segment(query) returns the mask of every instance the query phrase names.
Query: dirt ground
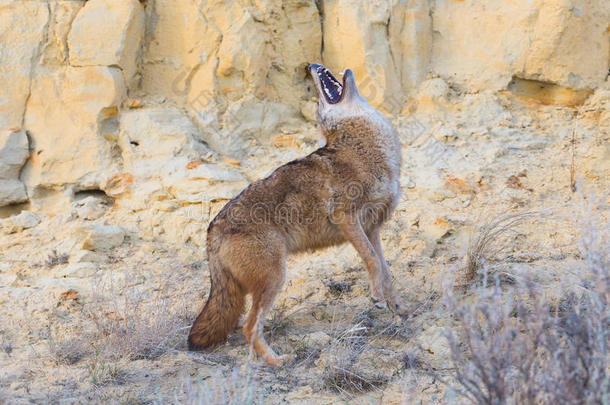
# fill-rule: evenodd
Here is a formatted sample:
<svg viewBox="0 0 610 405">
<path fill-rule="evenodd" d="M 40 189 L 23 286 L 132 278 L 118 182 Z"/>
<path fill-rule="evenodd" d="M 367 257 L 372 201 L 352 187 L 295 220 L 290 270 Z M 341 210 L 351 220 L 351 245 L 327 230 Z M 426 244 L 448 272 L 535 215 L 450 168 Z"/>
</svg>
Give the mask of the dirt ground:
<svg viewBox="0 0 610 405">
<path fill-rule="evenodd" d="M 407 320 L 392 315 L 389 311 L 375 308 L 369 300 L 367 275 L 353 248 L 347 245 L 290 257 L 286 283 L 265 326 L 265 336 L 276 351 L 292 358 L 277 370 L 263 365 L 251 353 L 241 332 L 237 331 L 223 344 L 206 352 L 189 352 L 185 346 L 189 326 L 209 291 L 206 253 L 202 243 L 207 225 L 203 220 L 197 233 L 183 243 L 163 236 L 145 238 L 131 219 L 146 213 L 128 211 L 115 203 L 95 222 L 123 226 L 126 238 L 118 247 L 96 253 L 96 260 L 73 263 L 65 248 L 74 237 L 73 226 L 85 221 L 69 211 L 41 215 L 40 225 L 0 235 L 0 402 L 12 404 L 31 403 L 321 403 L 455 403 L 463 400 L 434 374 L 451 378 L 452 362 L 444 332 L 452 323 L 452 310 L 442 298 L 454 279 L 460 281 L 465 273 L 465 257 L 472 240 L 495 216 L 512 212 L 535 212 L 502 235 L 501 247 L 488 256 L 496 277 L 514 278 L 528 271 L 550 296 L 562 297 L 584 262 L 579 245 L 584 229 L 608 230 L 610 91 L 600 89 L 580 108 L 552 106 L 504 93 L 463 94 L 450 89 L 447 94 L 420 98 L 395 122 L 403 144 L 403 196 L 396 212 L 382 232 L 382 241 L 398 290 L 415 311 Z M 240 164 L 250 180 L 262 177 L 275 166 L 315 149 L 316 129 L 305 124 L 297 136 L 305 140 L 290 150 L 270 146 Z M 467 288 L 461 299 L 468 302 Z"/>
</svg>

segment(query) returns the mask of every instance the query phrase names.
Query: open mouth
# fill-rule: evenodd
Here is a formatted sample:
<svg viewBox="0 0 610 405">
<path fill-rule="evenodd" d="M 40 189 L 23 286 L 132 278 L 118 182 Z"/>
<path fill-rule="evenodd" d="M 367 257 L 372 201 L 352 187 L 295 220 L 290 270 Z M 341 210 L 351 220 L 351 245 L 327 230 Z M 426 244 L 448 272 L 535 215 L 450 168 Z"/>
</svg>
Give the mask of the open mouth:
<svg viewBox="0 0 610 405">
<path fill-rule="evenodd" d="M 329 104 L 336 104 L 341 100 L 343 92 L 343 84 L 337 79 L 334 76 L 325 66 L 315 64 L 310 66 L 310 72 L 318 76 L 320 90 Z"/>
</svg>

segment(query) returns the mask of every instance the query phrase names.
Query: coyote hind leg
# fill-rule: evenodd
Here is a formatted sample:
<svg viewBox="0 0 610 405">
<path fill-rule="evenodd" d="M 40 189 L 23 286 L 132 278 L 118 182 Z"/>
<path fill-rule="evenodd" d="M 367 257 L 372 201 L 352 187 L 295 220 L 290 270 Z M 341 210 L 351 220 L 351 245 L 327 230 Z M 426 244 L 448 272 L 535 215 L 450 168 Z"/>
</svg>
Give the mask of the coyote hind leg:
<svg viewBox="0 0 610 405">
<path fill-rule="evenodd" d="M 285 263 L 286 251 L 280 238 L 270 232 L 261 233 L 256 237 L 249 235 L 234 236 L 231 242 L 224 245 L 222 251 L 225 258 L 230 263 L 236 277 L 252 297 L 252 305 L 243 328 L 243 332 L 249 344 L 260 357 L 270 365 L 279 366 L 282 361 L 266 343 L 263 334 L 263 326 L 264 320 L 284 282 L 285 274 Z"/>
<path fill-rule="evenodd" d="M 267 363 L 273 366 L 279 366 L 282 362 L 282 358 L 276 355 L 272 349 L 267 344 L 264 338 L 263 331 L 263 326 L 265 317 L 271 308 L 275 299 L 283 284 L 285 270 L 283 264 L 279 265 L 275 264 L 274 268 L 266 271 L 267 276 L 260 280 L 256 288 L 251 290 L 252 296 L 252 306 L 243 329 L 244 334 L 250 345 L 259 356 Z"/>
</svg>

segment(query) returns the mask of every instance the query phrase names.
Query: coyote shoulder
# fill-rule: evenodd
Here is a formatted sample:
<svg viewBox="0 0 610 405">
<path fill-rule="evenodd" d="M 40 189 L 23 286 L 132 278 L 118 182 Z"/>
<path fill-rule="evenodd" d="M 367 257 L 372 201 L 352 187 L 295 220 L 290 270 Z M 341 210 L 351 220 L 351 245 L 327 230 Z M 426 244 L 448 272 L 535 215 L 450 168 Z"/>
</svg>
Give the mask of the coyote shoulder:
<svg viewBox="0 0 610 405">
<path fill-rule="evenodd" d="M 224 340 L 236 326 L 244 308 L 246 294 L 251 294 L 253 304 L 242 330 L 251 346 L 270 365 L 279 365 L 282 361 L 265 342 L 263 335 L 263 321 L 284 281 L 286 257 L 292 253 L 350 242 L 363 260 L 370 277 L 371 298 L 380 308 L 385 304 L 396 313 L 407 314 L 406 307 L 392 286 L 392 279 L 381 248 L 379 230 L 396 206 L 400 193 L 399 179 L 401 162 L 400 142 L 390 122 L 358 93 L 353 73 L 347 69 L 341 83 L 324 66 L 315 64 L 308 67 L 319 94 L 318 119 L 326 145 L 307 156 L 279 167 L 268 177 L 251 184 L 223 208 L 208 226 L 207 242 L 211 287 L 207 302 L 191 328 L 188 339 L 191 350 L 206 347 Z"/>
</svg>

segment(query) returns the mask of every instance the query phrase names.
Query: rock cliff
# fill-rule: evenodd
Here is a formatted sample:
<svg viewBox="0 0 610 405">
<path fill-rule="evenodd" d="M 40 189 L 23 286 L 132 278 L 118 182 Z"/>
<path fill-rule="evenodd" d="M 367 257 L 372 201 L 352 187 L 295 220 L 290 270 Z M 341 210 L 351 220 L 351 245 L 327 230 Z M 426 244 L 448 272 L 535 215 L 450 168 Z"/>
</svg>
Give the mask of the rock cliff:
<svg viewBox="0 0 610 405">
<path fill-rule="evenodd" d="M 98 189 L 115 198 L 114 178 L 136 178 L 122 196 L 137 195 L 143 204 L 151 201 L 151 192 L 175 198 L 166 182 L 189 183 L 189 175 L 169 170 L 181 159 L 208 160 L 223 157 L 241 160 L 252 155 L 252 151 L 273 147 L 275 136 L 301 134 L 314 117 L 313 89 L 304 69 L 309 62 L 321 61 L 335 71 L 352 68 L 363 94 L 371 103 L 395 117 L 410 115 L 407 107 L 423 81 L 438 76 L 459 92 L 509 89 L 534 94 L 541 87 L 550 87 L 550 102 L 578 104 L 607 81 L 610 56 L 610 4 L 602 0 L 547 0 L 502 2 L 398 0 L 251 1 L 133 0 L 4 0 L 0 6 L 0 88 L 0 128 L 7 150 L 21 150 L 0 155 L 0 164 L 11 167 L 0 174 L 0 205 L 29 203 L 34 209 L 57 209 L 68 206 L 75 193 Z M 205 199 L 221 198 L 211 186 Z M 143 180 L 157 178 L 157 187 Z"/>
</svg>

